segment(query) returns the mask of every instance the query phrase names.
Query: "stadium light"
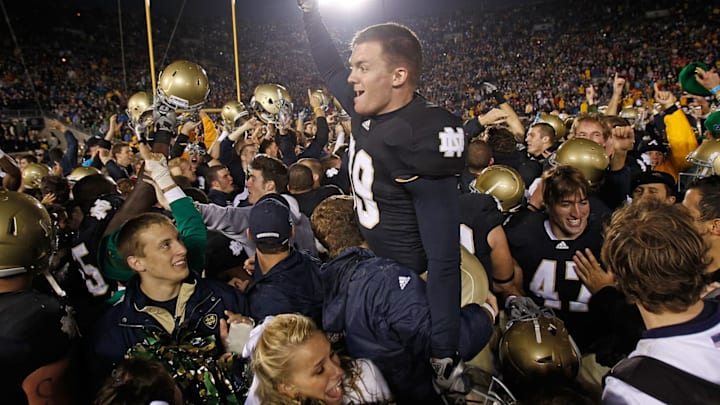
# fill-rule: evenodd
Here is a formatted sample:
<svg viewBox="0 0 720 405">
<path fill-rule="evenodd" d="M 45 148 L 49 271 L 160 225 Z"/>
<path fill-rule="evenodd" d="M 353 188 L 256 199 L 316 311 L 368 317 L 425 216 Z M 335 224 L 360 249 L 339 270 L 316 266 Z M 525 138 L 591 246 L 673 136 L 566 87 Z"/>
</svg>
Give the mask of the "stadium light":
<svg viewBox="0 0 720 405">
<path fill-rule="evenodd" d="M 319 6 L 323 8 L 327 8 L 331 7 L 335 9 L 350 10 L 356 10 L 360 8 L 364 4 L 368 3 L 368 0 L 344 0 L 340 1 L 336 0 L 318 0 Z"/>
</svg>

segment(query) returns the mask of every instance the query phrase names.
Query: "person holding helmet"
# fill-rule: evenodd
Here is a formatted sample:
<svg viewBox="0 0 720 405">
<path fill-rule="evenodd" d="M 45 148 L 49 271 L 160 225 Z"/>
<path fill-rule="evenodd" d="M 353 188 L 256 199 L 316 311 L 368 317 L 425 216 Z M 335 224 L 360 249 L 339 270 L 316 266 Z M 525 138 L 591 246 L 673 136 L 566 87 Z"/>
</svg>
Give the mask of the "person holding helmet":
<svg viewBox="0 0 720 405">
<path fill-rule="evenodd" d="M 509 246 L 515 262 L 515 272 L 522 275 L 524 292 L 538 305 L 552 309 L 563 322 L 577 343 L 585 364 L 580 379 L 585 386 L 599 392 L 600 378 L 605 371 L 594 362 L 595 345 L 605 333 L 588 313 L 588 304 L 592 295 L 588 289 L 578 278 L 572 258 L 576 252 L 588 250 L 598 256 L 602 243 L 602 220 L 590 214 L 592 205 L 589 198 L 591 184 L 580 169 L 566 165 L 559 165 L 543 173 L 543 191 L 544 211 L 536 213 L 529 212 L 514 219 L 513 223 L 506 229 Z M 511 307 L 517 298 L 511 296 L 506 301 L 506 307 Z M 593 142 L 580 139 L 576 141 Z"/>
<path fill-rule="evenodd" d="M 22 171 L 22 191 L 37 198 L 42 198 L 40 190 L 40 187 L 42 179 L 50 174 L 50 169 L 47 165 L 40 163 L 30 163 Z"/>
<path fill-rule="evenodd" d="M 153 100 L 151 95 L 145 92 L 136 92 L 128 99 L 126 113 L 130 119 L 129 124 L 130 127 L 139 140 L 146 138 L 146 133 L 152 124 L 153 114 Z"/>
</svg>

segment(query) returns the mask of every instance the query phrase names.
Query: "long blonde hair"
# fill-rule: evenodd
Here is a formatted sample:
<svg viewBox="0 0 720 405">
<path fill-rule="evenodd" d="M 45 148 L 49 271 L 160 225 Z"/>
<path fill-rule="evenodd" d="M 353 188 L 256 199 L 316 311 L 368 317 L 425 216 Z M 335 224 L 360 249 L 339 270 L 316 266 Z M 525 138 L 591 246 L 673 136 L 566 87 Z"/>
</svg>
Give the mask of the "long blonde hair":
<svg viewBox="0 0 720 405">
<path fill-rule="evenodd" d="M 256 394 L 262 404 L 322 404 L 322 401 L 303 398 L 292 398 L 278 390 L 279 385 L 288 381 L 290 368 L 289 363 L 298 347 L 302 345 L 317 333 L 323 333 L 311 318 L 297 314 L 281 314 L 266 322 L 264 330 L 256 345 L 252 363 L 252 368 L 258 383 Z M 343 387 L 352 391 L 356 391 L 362 396 L 357 385 L 360 378 L 360 371 L 352 358 L 340 355 L 340 366 L 345 372 L 343 379 Z"/>
<path fill-rule="evenodd" d="M 320 331 L 314 322 L 309 318 L 294 314 L 281 314 L 267 322 L 255 349 L 252 366 L 258 385 L 256 393 L 262 404 L 281 404 L 302 403 L 300 400 L 288 397 L 277 389 L 278 385 L 288 381 L 290 368 L 289 363 L 298 347 L 305 343 L 311 336 Z"/>
</svg>

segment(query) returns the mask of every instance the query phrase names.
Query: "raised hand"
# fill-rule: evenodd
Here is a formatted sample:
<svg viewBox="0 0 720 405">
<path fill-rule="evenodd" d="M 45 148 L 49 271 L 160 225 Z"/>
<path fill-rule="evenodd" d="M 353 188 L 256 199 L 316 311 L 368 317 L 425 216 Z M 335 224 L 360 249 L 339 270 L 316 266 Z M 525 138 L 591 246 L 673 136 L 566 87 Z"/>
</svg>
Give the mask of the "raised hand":
<svg viewBox="0 0 720 405">
<path fill-rule="evenodd" d="M 654 84 L 655 100 L 660 103 L 664 110 L 670 107 L 675 104 L 676 98 L 673 93 L 668 91 L 664 91 L 660 89 L 657 83 Z"/>
<path fill-rule="evenodd" d="M 576 272 L 579 278 L 593 295 L 605 287 L 615 285 L 614 277 L 613 273 L 604 271 L 590 249 L 585 249 L 585 253 L 577 250 L 573 258 L 575 265 Z"/>
</svg>

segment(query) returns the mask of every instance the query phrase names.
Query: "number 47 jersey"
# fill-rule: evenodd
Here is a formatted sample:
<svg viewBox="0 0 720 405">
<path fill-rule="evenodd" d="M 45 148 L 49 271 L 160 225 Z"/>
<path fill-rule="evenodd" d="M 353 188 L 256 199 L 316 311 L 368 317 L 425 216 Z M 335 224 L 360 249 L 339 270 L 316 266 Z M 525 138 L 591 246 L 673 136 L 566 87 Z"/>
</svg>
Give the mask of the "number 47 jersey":
<svg viewBox="0 0 720 405">
<path fill-rule="evenodd" d="M 427 270 L 427 259 L 420 236 L 413 197 L 404 185 L 420 178 L 437 179 L 457 176 L 464 165 L 465 138 L 460 119 L 416 94 L 409 104 L 398 110 L 370 118 L 364 117 L 354 117 L 360 124 L 354 126 L 350 146 L 350 172 L 359 224 L 363 235 L 371 248 L 378 256 L 392 258 L 420 272 Z M 457 205 L 458 194 L 448 193 L 440 196 Z"/>
<path fill-rule="evenodd" d="M 582 352 L 586 351 L 591 343 L 600 336 L 602 330 L 596 330 L 588 309 L 591 294 L 578 277 L 573 260 L 573 256 L 577 250 L 583 252 L 588 247 L 599 261 L 603 239 L 600 223 L 589 219 L 588 225 L 584 232 L 575 240 L 558 240 L 554 237 L 549 225 L 549 221 L 544 214 L 529 213 L 522 220 L 511 224 L 506 233 L 513 258 L 517 261 L 523 272 L 523 281 L 526 294 L 534 299 L 538 305 L 553 309 L 556 315 L 563 321 Z"/>
</svg>

